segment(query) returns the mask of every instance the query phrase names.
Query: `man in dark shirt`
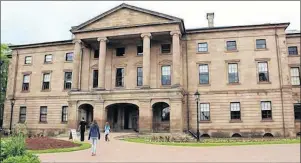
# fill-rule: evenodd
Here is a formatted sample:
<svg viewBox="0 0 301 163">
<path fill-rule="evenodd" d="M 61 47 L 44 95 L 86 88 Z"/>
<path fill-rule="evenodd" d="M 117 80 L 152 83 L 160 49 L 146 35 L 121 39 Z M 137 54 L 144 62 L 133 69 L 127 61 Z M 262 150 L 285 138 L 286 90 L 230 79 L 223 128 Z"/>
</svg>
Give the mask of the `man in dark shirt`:
<svg viewBox="0 0 301 163">
<path fill-rule="evenodd" d="M 81 139 L 80 137 L 81 141 L 84 141 L 84 135 L 86 127 L 86 123 L 84 119 L 83 117 L 79 125 L 81 137 Z"/>
</svg>

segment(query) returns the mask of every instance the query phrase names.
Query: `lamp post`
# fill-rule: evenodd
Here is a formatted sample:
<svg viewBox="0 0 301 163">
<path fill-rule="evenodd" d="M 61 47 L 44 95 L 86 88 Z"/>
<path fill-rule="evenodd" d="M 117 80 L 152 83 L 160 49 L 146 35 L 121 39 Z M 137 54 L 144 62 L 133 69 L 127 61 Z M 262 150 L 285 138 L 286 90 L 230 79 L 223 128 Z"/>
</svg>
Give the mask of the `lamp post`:
<svg viewBox="0 0 301 163">
<path fill-rule="evenodd" d="M 11 106 L 11 111 L 10 124 L 10 134 L 12 134 L 12 124 L 13 112 L 13 108 L 15 103 L 15 99 L 13 97 L 11 100 L 10 98 Z"/>
<path fill-rule="evenodd" d="M 198 106 L 200 98 L 200 93 L 197 91 L 199 90 L 197 90 L 194 95 L 195 97 L 196 102 L 197 106 L 197 121 L 196 119 L 197 123 L 197 140 L 199 143 L 200 139 L 199 124 L 199 106 Z"/>
</svg>

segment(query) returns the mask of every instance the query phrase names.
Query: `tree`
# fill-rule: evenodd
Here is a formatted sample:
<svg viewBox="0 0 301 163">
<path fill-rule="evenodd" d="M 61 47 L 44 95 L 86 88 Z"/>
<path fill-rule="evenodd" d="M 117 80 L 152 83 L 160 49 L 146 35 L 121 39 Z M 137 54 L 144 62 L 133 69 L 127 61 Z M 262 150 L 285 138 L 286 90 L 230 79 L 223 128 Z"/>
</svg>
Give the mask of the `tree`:
<svg viewBox="0 0 301 163">
<path fill-rule="evenodd" d="M 8 74 L 9 56 L 11 56 L 11 51 L 8 46 L 7 44 L 1 44 L 0 64 L 0 127 L 2 127 L 3 121 L 4 101 L 5 103 L 6 92 L 7 82 Z"/>
</svg>

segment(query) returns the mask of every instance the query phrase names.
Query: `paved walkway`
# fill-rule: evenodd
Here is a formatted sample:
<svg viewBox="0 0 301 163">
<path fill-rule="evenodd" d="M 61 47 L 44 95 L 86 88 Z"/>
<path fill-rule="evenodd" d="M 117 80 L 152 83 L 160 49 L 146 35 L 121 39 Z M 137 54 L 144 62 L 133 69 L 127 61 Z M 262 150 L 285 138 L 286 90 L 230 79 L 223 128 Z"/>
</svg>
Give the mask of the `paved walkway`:
<svg viewBox="0 0 301 163">
<path fill-rule="evenodd" d="M 103 136 L 99 142 L 98 140 L 97 151 L 97 156 L 91 156 L 91 149 L 66 153 L 46 154 L 40 154 L 39 156 L 42 162 L 119 162 L 300 162 L 300 144 L 280 145 L 261 145 L 239 146 L 208 147 L 185 147 L 169 146 L 145 144 L 127 142 L 113 139 L 113 137 L 121 134 L 111 133 L 111 142 L 105 142 Z"/>
</svg>

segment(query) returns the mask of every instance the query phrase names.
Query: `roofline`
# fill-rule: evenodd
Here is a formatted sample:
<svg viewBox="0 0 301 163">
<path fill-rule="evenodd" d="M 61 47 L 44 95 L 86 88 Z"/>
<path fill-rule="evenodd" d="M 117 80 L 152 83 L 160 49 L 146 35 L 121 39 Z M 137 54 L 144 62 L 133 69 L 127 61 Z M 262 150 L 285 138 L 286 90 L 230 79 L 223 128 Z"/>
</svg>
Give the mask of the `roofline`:
<svg viewBox="0 0 301 163">
<path fill-rule="evenodd" d="M 301 33 L 299 32 L 295 33 L 286 33 L 286 37 L 290 38 L 291 37 L 301 37 Z"/>
<path fill-rule="evenodd" d="M 212 27 L 200 28 L 190 29 L 186 29 L 186 33 L 194 33 L 211 32 L 219 32 L 233 30 L 236 28 L 243 28 L 241 29 L 235 29 L 238 30 L 244 30 L 260 28 L 264 28 L 273 27 L 277 26 L 277 27 L 281 26 L 285 28 L 286 29 L 289 25 L 291 23 L 287 22 L 284 22 L 286 23 L 270 23 L 262 24 L 244 25 L 230 26 Z"/>
<path fill-rule="evenodd" d="M 72 44 L 72 40 L 61 40 L 59 41 L 46 42 L 36 43 L 29 44 L 17 45 L 12 45 L 8 46 L 9 48 L 13 50 L 16 49 L 31 48 L 42 47 L 46 46 L 50 46 L 61 45 Z"/>
<path fill-rule="evenodd" d="M 138 7 L 126 4 L 127 3 L 123 3 L 119 5 L 97 16 L 77 26 L 72 26 L 70 32 L 74 33 L 73 32 L 82 28 L 88 25 L 89 24 L 94 22 L 101 18 L 106 16 L 121 8 L 125 7 L 133 10 L 137 10 L 141 12 L 157 16 L 161 17 L 175 21 L 176 20 L 180 21 L 182 24 L 183 22 L 182 27 L 184 27 L 184 23 L 183 19 L 168 15 L 154 11 Z M 185 31 L 185 28 L 182 29 Z"/>
<path fill-rule="evenodd" d="M 119 26 L 111 27 L 99 28 L 93 29 L 79 30 L 73 31 L 74 35 L 75 33 L 90 32 L 100 31 L 107 30 L 112 30 L 116 29 L 129 28 L 139 27 L 150 26 L 162 25 L 171 24 L 179 24 L 182 22 L 174 21 L 172 22 L 159 23 L 145 24 L 132 25 L 126 26 Z M 181 26 L 181 30 L 185 31 L 186 30 L 182 27 Z"/>
</svg>

